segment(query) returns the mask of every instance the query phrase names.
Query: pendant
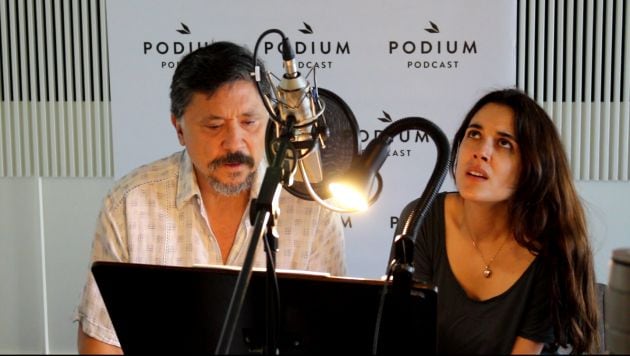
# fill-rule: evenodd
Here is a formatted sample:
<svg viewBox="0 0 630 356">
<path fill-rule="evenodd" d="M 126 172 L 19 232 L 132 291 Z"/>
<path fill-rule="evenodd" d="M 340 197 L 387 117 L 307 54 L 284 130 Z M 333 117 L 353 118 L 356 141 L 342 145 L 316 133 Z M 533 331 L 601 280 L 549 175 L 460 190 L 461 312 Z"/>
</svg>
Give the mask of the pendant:
<svg viewBox="0 0 630 356">
<path fill-rule="evenodd" d="M 491 276 L 492 272 L 489 268 L 489 266 L 485 266 L 484 271 L 483 269 L 483 274 L 485 278 L 489 278 Z"/>
</svg>

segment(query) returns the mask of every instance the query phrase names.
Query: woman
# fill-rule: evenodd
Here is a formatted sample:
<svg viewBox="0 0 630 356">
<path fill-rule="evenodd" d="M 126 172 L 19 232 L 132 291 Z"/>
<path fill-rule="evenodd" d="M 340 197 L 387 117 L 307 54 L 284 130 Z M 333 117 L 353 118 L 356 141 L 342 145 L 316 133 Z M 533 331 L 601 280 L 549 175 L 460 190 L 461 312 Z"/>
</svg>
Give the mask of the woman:
<svg viewBox="0 0 630 356">
<path fill-rule="evenodd" d="M 438 195 L 417 236 L 414 262 L 416 279 L 431 282 L 438 287 L 438 353 L 540 353 L 545 346 L 569 345 L 575 353 L 598 351 L 597 310 L 593 264 L 583 209 L 573 184 L 564 150 L 554 125 L 543 109 L 524 93 L 514 88 L 488 93 L 473 106 L 455 135 L 451 152 L 452 172 L 458 191 Z"/>
</svg>

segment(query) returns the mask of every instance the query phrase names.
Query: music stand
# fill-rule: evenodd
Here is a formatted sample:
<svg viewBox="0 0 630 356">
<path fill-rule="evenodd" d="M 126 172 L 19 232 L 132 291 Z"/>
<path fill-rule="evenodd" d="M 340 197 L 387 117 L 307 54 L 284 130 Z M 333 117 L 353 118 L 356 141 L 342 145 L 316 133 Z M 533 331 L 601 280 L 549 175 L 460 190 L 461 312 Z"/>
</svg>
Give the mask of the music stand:
<svg viewBox="0 0 630 356">
<path fill-rule="evenodd" d="M 144 353 L 214 353 L 239 269 L 215 267 L 181 267 L 109 262 L 94 262 L 92 271 L 125 354 Z M 282 354 L 372 353 L 375 325 L 383 281 L 285 272 L 277 272 L 281 299 L 279 337 L 278 346 Z M 398 337 L 412 337 L 406 342 L 418 352 L 435 354 L 437 291 L 429 286 L 419 286 L 413 294 L 402 318 L 388 312 L 387 302 L 380 334 L 384 341 L 383 353 L 400 349 Z M 230 352 L 237 354 L 259 354 L 263 352 L 265 337 L 265 273 L 254 270 L 237 326 Z"/>
</svg>

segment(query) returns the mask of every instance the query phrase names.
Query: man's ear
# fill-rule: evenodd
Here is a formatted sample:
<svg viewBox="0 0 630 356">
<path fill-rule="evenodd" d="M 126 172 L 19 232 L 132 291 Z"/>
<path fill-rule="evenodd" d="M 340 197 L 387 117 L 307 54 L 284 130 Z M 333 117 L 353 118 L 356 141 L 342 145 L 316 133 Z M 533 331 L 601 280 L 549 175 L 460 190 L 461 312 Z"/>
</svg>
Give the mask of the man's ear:
<svg viewBox="0 0 630 356">
<path fill-rule="evenodd" d="M 176 118 L 172 113 L 171 118 L 171 122 L 176 131 L 178 139 L 181 145 L 184 146 L 185 142 L 182 129 L 182 123 L 181 119 Z"/>
</svg>

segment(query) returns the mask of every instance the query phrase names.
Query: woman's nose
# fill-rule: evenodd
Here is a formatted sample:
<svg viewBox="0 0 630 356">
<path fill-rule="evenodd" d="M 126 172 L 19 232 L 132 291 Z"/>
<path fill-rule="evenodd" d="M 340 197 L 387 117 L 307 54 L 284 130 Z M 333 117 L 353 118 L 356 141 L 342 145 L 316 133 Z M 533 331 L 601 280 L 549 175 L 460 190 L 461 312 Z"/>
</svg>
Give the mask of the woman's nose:
<svg viewBox="0 0 630 356">
<path fill-rule="evenodd" d="M 488 162 L 491 156 L 492 146 L 490 141 L 488 140 L 482 142 L 479 146 L 477 150 L 474 154 L 474 157 L 482 160 L 486 162 Z"/>
</svg>

